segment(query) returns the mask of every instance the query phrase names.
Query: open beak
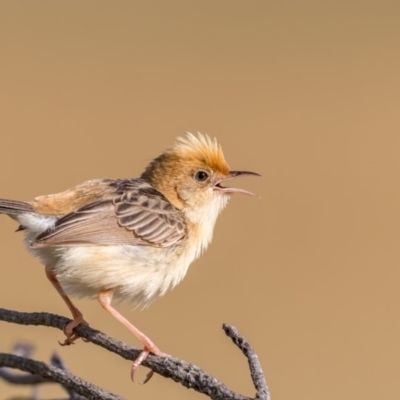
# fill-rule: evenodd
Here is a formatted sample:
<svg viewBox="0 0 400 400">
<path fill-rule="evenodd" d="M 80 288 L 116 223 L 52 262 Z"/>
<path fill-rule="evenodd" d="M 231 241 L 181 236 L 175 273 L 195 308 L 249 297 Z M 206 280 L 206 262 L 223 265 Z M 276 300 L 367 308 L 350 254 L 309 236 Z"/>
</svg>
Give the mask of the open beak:
<svg viewBox="0 0 400 400">
<path fill-rule="evenodd" d="M 230 179 L 236 178 L 240 176 L 248 175 L 257 176 L 262 176 L 259 174 L 254 172 L 246 171 L 231 171 L 229 175 L 225 178 L 224 178 L 219 181 L 214 185 L 214 189 L 227 194 L 240 193 L 248 195 L 255 196 L 253 193 L 243 189 L 232 187 L 226 187 L 222 185 L 223 182 Z"/>
</svg>

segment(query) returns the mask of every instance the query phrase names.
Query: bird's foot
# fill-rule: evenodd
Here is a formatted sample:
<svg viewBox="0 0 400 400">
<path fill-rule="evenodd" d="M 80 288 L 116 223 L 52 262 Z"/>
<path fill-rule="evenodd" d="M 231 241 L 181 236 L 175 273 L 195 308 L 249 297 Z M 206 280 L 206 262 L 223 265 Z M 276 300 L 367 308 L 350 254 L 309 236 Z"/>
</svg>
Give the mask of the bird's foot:
<svg viewBox="0 0 400 400">
<path fill-rule="evenodd" d="M 151 353 L 158 356 L 166 356 L 168 355 L 164 353 L 159 350 L 158 347 L 151 343 L 151 345 L 146 345 L 145 347 L 139 355 L 134 361 L 131 370 L 131 379 L 134 383 L 135 381 L 135 374 L 144 360 L 145 360 L 150 353 Z M 151 370 L 150 370 L 146 376 L 143 382 L 139 384 L 144 384 L 148 382 L 152 377 L 155 371 Z"/>
<path fill-rule="evenodd" d="M 59 342 L 60 346 L 65 346 L 69 345 L 74 344 L 75 341 L 81 337 L 77 334 L 73 332 L 74 328 L 81 324 L 88 326 L 90 325 L 84 320 L 84 319 L 82 315 L 80 315 L 70 322 L 64 327 L 64 333 L 66 337 L 66 338 L 63 343 Z M 87 340 L 83 339 L 85 342 L 87 342 Z"/>
</svg>

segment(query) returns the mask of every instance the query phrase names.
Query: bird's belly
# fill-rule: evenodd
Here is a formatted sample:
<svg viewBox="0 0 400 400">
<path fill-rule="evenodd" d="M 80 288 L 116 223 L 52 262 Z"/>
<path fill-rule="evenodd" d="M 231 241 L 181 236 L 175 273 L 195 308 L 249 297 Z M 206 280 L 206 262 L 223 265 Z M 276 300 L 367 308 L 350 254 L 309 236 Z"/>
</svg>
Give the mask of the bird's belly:
<svg viewBox="0 0 400 400">
<path fill-rule="evenodd" d="M 96 297 L 101 290 L 114 289 L 114 297 L 120 302 L 131 302 L 145 306 L 159 295 L 163 295 L 169 289 L 175 286 L 185 275 L 191 260 L 178 252 L 172 248 L 158 248 L 147 246 L 88 246 L 84 247 L 66 247 L 57 249 L 58 260 L 54 266 L 54 270 L 63 288 L 68 295 L 75 297 Z"/>
<path fill-rule="evenodd" d="M 41 263 L 46 266 L 50 266 L 55 264 L 59 258 L 55 248 L 49 247 L 34 249 L 30 246 L 31 242 L 35 240 L 38 235 L 39 234 L 28 230 L 25 235 L 24 241 L 26 248 L 31 254 L 40 259 Z"/>
</svg>

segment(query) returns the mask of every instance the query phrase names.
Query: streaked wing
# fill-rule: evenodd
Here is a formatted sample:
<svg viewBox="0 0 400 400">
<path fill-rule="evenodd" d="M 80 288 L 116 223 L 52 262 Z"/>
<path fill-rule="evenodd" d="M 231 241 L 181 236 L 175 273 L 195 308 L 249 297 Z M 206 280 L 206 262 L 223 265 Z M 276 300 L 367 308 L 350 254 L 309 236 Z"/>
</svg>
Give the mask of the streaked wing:
<svg viewBox="0 0 400 400">
<path fill-rule="evenodd" d="M 136 236 L 150 243 L 165 247 L 172 245 L 181 239 L 185 233 L 185 226 L 182 213 L 164 198 L 159 196 L 156 196 L 149 192 L 142 191 L 142 193 L 135 191 L 128 191 L 121 196 L 114 200 L 115 210 L 119 225 L 131 231 L 135 232 Z"/>
<path fill-rule="evenodd" d="M 32 245 L 32 247 L 59 246 L 84 245 L 149 245 L 165 247 L 175 244 L 185 236 L 185 226 L 182 213 L 169 203 L 166 198 L 154 190 L 145 190 L 127 191 L 113 199 L 95 202 L 65 216 L 58 220 L 54 228 L 43 232 Z"/>
</svg>

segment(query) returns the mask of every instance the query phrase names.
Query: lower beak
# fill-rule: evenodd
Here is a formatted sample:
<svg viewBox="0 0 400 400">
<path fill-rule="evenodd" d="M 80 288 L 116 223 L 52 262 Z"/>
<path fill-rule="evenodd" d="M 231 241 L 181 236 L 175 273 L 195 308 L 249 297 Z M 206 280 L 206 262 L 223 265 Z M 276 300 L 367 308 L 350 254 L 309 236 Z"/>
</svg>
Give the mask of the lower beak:
<svg viewBox="0 0 400 400">
<path fill-rule="evenodd" d="M 227 194 L 240 193 L 248 195 L 255 196 L 253 193 L 243 189 L 232 187 L 228 187 L 222 186 L 222 182 L 223 182 L 227 180 L 236 178 L 240 176 L 250 175 L 253 176 L 258 176 L 260 177 L 261 175 L 257 173 L 249 171 L 231 171 L 229 175 L 215 184 L 214 189 L 222 192 Z"/>
</svg>

